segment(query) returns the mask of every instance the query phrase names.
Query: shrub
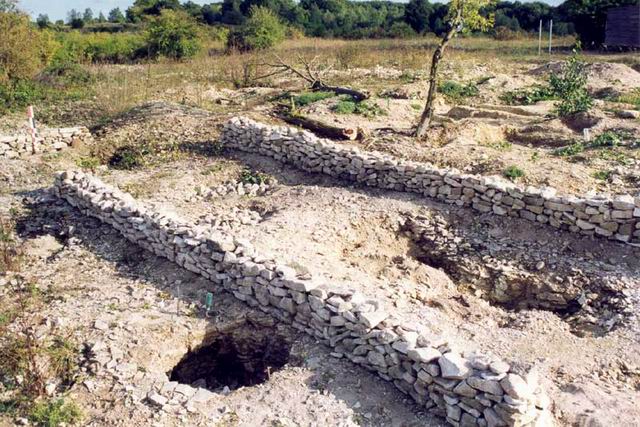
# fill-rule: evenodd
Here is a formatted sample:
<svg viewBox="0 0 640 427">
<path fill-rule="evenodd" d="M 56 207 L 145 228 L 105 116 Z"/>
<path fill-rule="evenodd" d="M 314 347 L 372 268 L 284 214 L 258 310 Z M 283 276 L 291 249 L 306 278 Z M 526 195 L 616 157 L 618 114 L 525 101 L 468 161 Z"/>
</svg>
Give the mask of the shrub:
<svg viewBox="0 0 640 427">
<path fill-rule="evenodd" d="M 587 75 L 584 63 L 580 61 L 576 49 L 574 53 L 568 61 L 561 75 L 551 74 L 549 80 L 549 84 L 553 92 L 560 100 L 556 105 L 556 112 L 562 117 L 571 115 L 576 113 L 589 111 L 593 104 L 593 100 L 586 89 Z"/>
<path fill-rule="evenodd" d="M 517 166 L 509 166 L 504 172 L 504 176 L 512 180 L 515 180 L 524 176 L 525 176 L 525 172 L 520 168 Z"/>
<path fill-rule="evenodd" d="M 259 185 L 264 183 L 268 180 L 268 176 L 262 173 L 248 169 L 244 169 L 240 174 L 239 181 L 245 184 L 257 184 Z"/>
<path fill-rule="evenodd" d="M 396 22 L 388 29 L 388 37 L 393 38 L 411 38 L 417 36 L 417 34 L 411 26 L 405 22 Z"/>
<path fill-rule="evenodd" d="M 253 6 L 250 12 L 250 16 L 245 23 L 230 34 L 227 41 L 227 48 L 231 50 L 236 49 L 241 51 L 260 50 L 272 47 L 284 40 L 286 31 L 285 27 L 277 16 L 269 8 Z"/>
<path fill-rule="evenodd" d="M 82 417 L 82 412 L 75 402 L 67 403 L 61 398 L 55 400 L 36 403 L 32 409 L 29 417 L 31 421 L 38 425 L 45 427 L 57 427 L 61 425 L 68 425 L 78 422 Z"/>
<path fill-rule="evenodd" d="M 455 101 L 459 101 L 463 98 L 476 96 L 480 93 L 477 87 L 474 83 L 469 83 L 465 85 L 452 81 L 445 81 L 438 86 L 438 91 L 444 95 L 448 98 Z"/>
<path fill-rule="evenodd" d="M 182 11 L 166 10 L 162 10 L 160 16 L 152 19 L 146 33 L 146 46 L 149 52 L 153 56 L 163 56 L 175 59 L 183 59 L 192 57 L 198 53 L 201 49 L 200 38 L 200 33 L 197 25 L 189 15 Z"/>
<path fill-rule="evenodd" d="M 151 153 L 146 146 L 137 146 L 127 145 L 118 148 L 110 158 L 108 164 L 115 169 L 130 170 L 144 166 L 146 164 L 145 157 Z"/>
<path fill-rule="evenodd" d="M 493 35 L 494 39 L 502 41 L 515 40 L 520 38 L 520 33 L 509 28 L 504 26 L 500 26 L 495 29 Z"/>
<path fill-rule="evenodd" d="M 605 181 L 609 179 L 611 175 L 611 171 L 597 171 L 593 173 L 593 177 L 596 179 Z"/>
<path fill-rule="evenodd" d="M 339 114 L 354 114 L 361 115 L 367 117 L 373 117 L 381 115 L 386 115 L 386 111 L 385 111 L 380 107 L 376 104 L 368 104 L 364 102 L 356 102 L 350 99 L 342 99 L 333 107 L 333 111 Z"/>
</svg>

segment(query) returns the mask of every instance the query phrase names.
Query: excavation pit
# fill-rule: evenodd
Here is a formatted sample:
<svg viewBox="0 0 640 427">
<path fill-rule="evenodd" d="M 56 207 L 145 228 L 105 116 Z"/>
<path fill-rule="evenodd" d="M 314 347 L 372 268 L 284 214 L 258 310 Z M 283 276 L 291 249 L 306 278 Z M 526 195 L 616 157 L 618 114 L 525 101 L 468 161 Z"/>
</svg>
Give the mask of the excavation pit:
<svg viewBox="0 0 640 427">
<path fill-rule="evenodd" d="M 189 385 L 206 388 L 212 391 L 220 391 L 226 387 L 231 391 L 242 387 L 258 385 L 269 380 L 272 373 L 282 368 L 289 360 L 291 344 L 287 339 L 270 328 L 261 328 L 245 324 L 230 331 L 220 332 L 207 338 L 202 345 L 186 354 L 180 361 L 168 374 L 170 380 Z"/>
</svg>

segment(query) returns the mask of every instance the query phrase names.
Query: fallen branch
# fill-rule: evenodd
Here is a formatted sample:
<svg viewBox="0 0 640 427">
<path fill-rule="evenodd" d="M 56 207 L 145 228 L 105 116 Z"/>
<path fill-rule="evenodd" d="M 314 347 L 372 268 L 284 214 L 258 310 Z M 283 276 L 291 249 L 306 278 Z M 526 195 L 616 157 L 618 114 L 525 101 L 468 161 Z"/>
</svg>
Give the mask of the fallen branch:
<svg viewBox="0 0 640 427">
<path fill-rule="evenodd" d="M 300 69 L 293 65 L 285 61 L 277 55 L 274 55 L 278 62 L 276 63 L 270 63 L 262 64 L 274 69 L 269 73 L 255 78 L 255 80 L 285 73 L 291 73 L 295 75 L 308 83 L 309 88 L 313 91 L 320 91 L 333 92 L 340 95 L 348 95 L 358 102 L 368 99 L 370 96 L 368 93 L 345 87 L 333 86 L 326 84 L 323 80 L 322 75 L 329 71 L 331 67 L 321 70 L 316 67 L 314 63 L 318 60 L 318 56 L 308 62 L 304 57 L 298 56 L 298 60 L 303 64 L 304 69 Z"/>
</svg>

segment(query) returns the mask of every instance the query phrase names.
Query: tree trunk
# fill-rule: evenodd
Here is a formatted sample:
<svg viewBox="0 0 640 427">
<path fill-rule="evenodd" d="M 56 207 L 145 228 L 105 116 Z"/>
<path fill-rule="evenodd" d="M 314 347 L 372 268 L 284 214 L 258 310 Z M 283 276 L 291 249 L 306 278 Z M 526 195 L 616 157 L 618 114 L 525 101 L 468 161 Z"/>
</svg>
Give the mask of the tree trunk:
<svg viewBox="0 0 640 427">
<path fill-rule="evenodd" d="M 434 104 L 437 88 L 437 72 L 439 63 L 443 56 L 446 46 L 459 30 L 457 24 L 449 30 L 433 54 L 429 79 L 429 89 L 425 108 L 422 114 L 416 130 L 415 135 L 418 138 L 424 138 L 429 127 L 434 113 Z"/>
<path fill-rule="evenodd" d="M 323 84 L 325 83 L 317 82 L 313 84 L 312 89 L 314 91 L 322 91 L 333 92 L 339 95 L 347 95 L 353 98 L 355 102 L 360 102 L 369 98 L 369 94 L 368 93 L 349 88 L 343 87 L 330 86 Z"/>
<path fill-rule="evenodd" d="M 292 114 L 287 111 L 280 110 L 275 112 L 278 117 L 284 121 L 290 124 L 302 127 L 311 131 L 321 137 L 340 140 L 356 140 L 359 136 L 358 128 L 342 128 L 333 126 L 298 114 Z"/>
</svg>

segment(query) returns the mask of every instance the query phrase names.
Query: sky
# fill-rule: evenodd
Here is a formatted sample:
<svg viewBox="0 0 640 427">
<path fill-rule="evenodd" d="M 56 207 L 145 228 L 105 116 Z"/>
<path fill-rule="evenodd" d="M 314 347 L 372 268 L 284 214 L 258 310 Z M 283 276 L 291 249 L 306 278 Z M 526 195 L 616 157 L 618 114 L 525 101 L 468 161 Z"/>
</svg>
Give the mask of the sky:
<svg viewBox="0 0 640 427">
<path fill-rule="evenodd" d="M 19 4 L 21 9 L 29 13 L 34 17 L 40 14 L 47 14 L 51 20 L 66 19 L 67 12 L 72 9 L 75 9 L 82 12 L 88 7 L 94 11 L 94 16 L 98 15 L 101 10 L 107 16 L 109 10 L 118 7 L 124 12 L 133 2 L 133 0 L 20 0 Z M 217 0 L 194 0 L 195 3 L 203 4 L 215 2 Z M 542 0 L 555 6 L 563 0 Z"/>
</svg>

